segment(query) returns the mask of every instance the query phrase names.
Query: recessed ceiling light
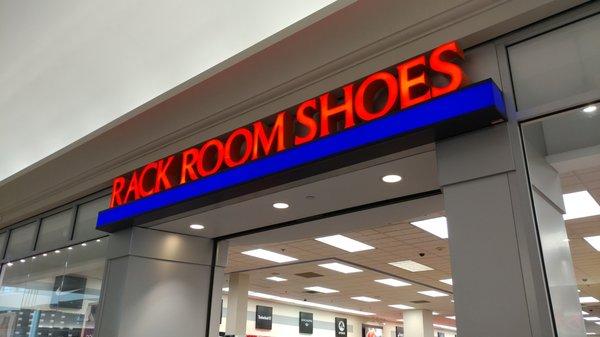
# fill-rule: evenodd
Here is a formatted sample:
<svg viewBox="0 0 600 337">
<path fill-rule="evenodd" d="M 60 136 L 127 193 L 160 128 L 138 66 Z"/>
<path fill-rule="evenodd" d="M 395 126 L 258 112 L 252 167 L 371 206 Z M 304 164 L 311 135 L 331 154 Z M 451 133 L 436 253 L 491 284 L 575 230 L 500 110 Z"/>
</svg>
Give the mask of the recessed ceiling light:
<svg viewBox="0 0 600 337">
<path fill-rule="evenodd" d="M 290 205 L 286 203 L 282 202 L 277 202 L 273 204 L 273 207 L 277 209 L 285 209 L 289 208 Z"/>
<path fill-rule="evenodd" d="M 438 217 L 424 220 L 411 222 L 411 224 L 424 230 L 443 239 L 447 239 L 448 237 L 447 218 L 444 216 Z"/>
<path fill-rule="evenodd" d="M 366 296 L 359 296 L 355 297 L 351 297 L 351 299 L 359 301 L 371 303 L 372 302 L 380 302 L 381 300 L 374 298 Z"/>
<path fill-rule="evenodd" d="M 72 250 L 74 248 L 72 247 L 68 247 L 68 250 Z"/>
<path fill-rule="evenodd" d="M 389 174 L 382 177 L 382 181 L 386 182 L 387 183 L 396 183 L 401 181 L 402 179 L 402 177 L 398 175 L 393 174 Z"/>
<path fill-rule="evenodd" d="M 417 293 L 431 297 L 443 297 L 450 296 L 447 294 L 439 291 L 433 290 L 429 290 L 425 291 L 420 291 Z"/>
<path fill-rule="evenodd" d="M 404 261 L 400 261 L 389 263 L 390 265 L 403 269 L 413 272 L 416 272 L 429 271 L 434 269 L 424 265 L 411 260 L 406 260 Z"/>
<path fill-rule="evenodd" d="M 398 309 L 405 310 L 413 309 L 415 308 L 407 305 L 399 304 L 394 304 L 392 305 L 387 305 L 390 307 Z"/>
<path fill-rule="evenodd" d="M 568 220 L 592 216 L 600 214 L 600 206 L 587 190 L 583 190 L 585 191 L 581 191 L 565 194 L 563 194 L 563 198 L 565 206 L 566 212 L 563 216 L 564 220 Z"/>
<path fill-rule="evenodd" d="M 434 311 L 433 310 L 432 315 L 436 316 L 440 314 L 439 313 Z"/>
<path fill-rule="evenodd" d="M 597 106 L 595 105 L 589 105 L 582 109 L 583 112 L 588 113 L 592 113 L 596 111 L 597 110 Z"/>
<path fill-rule="evenodd" d="M 454 320 L 456 320 L 456 317 L 454 316 L 446 316 L 446 318 Z"/>
<path fill-rule="evenodd" d="M 46 253 L 44 253 L 43 256 L 45 257 L 49 254 Z"/>
<path fill-rule="evenodd" d="M 228 292 L 229 291 L 229 287 L 223 287 L 222 290 L 224 292 Z"/>
<path fill-rule="evenodd" d="M 580 303 L 583 304 L 592 303 L 596 303 L 600 302 L 599 300 L 593 297 L 589 296 L 584 296 L 586 297 L 579 297 Z"/>
<path fill-rule="evenodd" d="M 12 262 L 9 262 L 6 264 L 10 267 L 14 265 Z"/>
<path fill-rule="evenodd" d="M 588 315 L 590 314 L 585 311 L 582 311 L 582 315 Z"/>
<path fill-rule="evenodd" d="M 242 254 L 271 261 L 273 262 L 282 263 L 288 262 L 297 261 L 297 259 L 292 257 L 277 253 L 262 249 L 256 249 L 242 252 Z"/>
<path fill-rule="evenodd" d="M 101 239 L 96 239 L 96 242 L 101 242 Z"/>
<path fill-rule="evenodd" d="M 598 251 L 600 251 L 600 235 L 596 236 L 588 237 L 584 237 L 584 238 L 592 247 Z"/>
<path fill-rule="evenodd" d="M 199 224 L 191 224 L 189 227 L 194 230 L 200 230 L 206 228 L 203 225 Z"/>
<path fill-rule="evenodd" d="M 27 261 L 25 259 L 21 259 L 20 261 L 21 263 L 25 263 Z"/>
<path fill-rule="evenodd" d="M 452 278 L 447 278 L 449 279 L 444 279 L 438 280 L 441 282 L 452 286 L 453 285 L 453 281 Z"/>
<path fill-rule="evenodd" d="M 588 317 L 584 317 L 583 319 L 587 321 L 600 321 L 600 317 L 592 316 Z"/>
<path fill-rule="evenodd" d="M 276 282 L 283 282 L 288 280 L 286 279 L 281 277 L 275 276 L 270 276 L 272 277 L 268 277 L 265 279 L 270 280 Z"/>
<path fill-rule="evenodd" d="M 410 286 L 411 284 L 410 283 L 399 280 L 392 278 L 388 278 L 384 279 L 379 279 L 374 281 L 380 283 L 390 286 L 395 287 L 397 287 Z"/>
<path fill-rule="evenodd" d="M 328 311 L 340 312 L 357 315 L 364 316 L 372 316 L 376 314 L 368 312 L 358 310 L 330 305 L 318 303 L 302 300 L 283 297 L 251 291 L 249 291 L 248 296 L 256 298 L 266 299 L 271 301 L 287 303 L 293 304 L 299 306 L 305 307 L 309 307 L 321 309 Z"/>
<path fill-rule="evenodd" d="M 436 327 L 443 329 L 454 331 L 458 330 L 457 329 L 456 327 L 445 325 L 439 324 L 435 324 L 434 322 L 433 326 Z"/>
<path fill-rule="evenodd" d="M 83 246 L 83 247 L 87 246 L 87 243 L 82 243 L 81 246 Z"/>
<path fill-rule="evenodd" d="M 310 291 L 312 291 L 325 294 L 336 293 L 340 292 L 337 290 L 332 289 L 324 287 L 318 286 L 312 286 L 310 287 L 306 287 L 303 289 Z"/>
<path fill-rule="evenodd" d="M 316 238 L 315 240 L 335 247 L 344 250 L 348 252 L 356 252 L 374 249 L 374 247 L 353 239 L 347 237 L 339 234 L 330 236 Z"/>
<path fill-rule="evenodd" d="M 56 254 L 60 253 L 60 250 L 56 250 L 54 251 Z"/>
<path fill-rule="evenodd" d="M 33 255 L 32 260 L 36 259 L 36 256 L 34 256 Z"/>
<path fill-rule="evenodd" d="M 342 273 L 346 274 L 362 272 L 362 270 L 351 266 L 336 262 L 331 263 L 319 264 L 320 267 L 336 271 Z"/>
</svg>

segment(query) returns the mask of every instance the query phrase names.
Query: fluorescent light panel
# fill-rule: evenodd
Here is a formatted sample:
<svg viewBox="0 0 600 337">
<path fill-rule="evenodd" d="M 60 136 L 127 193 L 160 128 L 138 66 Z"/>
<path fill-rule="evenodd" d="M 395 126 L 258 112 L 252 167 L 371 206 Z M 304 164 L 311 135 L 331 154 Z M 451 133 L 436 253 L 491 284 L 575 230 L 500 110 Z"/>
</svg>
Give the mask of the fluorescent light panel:
<svg viewBox="0 0 600 337">
<path fill-rule="evenodd" d="M 326 294 L 335 293 L 339 292 L 340 291 L 324 287 L 318 286 L 313 286 L 309 287 L 305 287 L 304 289 L 306 290 L 313 291 Z"/>
<path fill-rule="evenodd" d="M 582 315 L 589 315 L 589 313 L 585 311 L 582 311 Z"/>
<path fill-rule="evenodd" d="M 434 269 L 427 266 L 411 260 L 404 260 L 406 261 L 401 261 L 389 263 L 390 265 L 403 269 L 413 272 L 416 272 L 429 271 Z"/>
<path fill-rule="evenodd" d="M 281 277 L 275 276 L 270 276 L 272 277 L 268 277 L 265 279 L 270 280 L 276 282 L 283 282 L 288 280 L 286 279 Z"/>
<path fill-rule="evenodd" d="M 600 302 L 599 300 L 593 297 L 589 296 L 584 296 L 579 298 L 581 304 L 593 303 L 597 303 Z"/>
<path fill-rule="evenodd" d="M 374 298 L 366 296 L 359 296 L 355 297 L 351 297 L 351 299 L 359 301 L 371 303 L 372 302 L 380 302 L 381 300 Z"/>
<path fill-rule="evenodd" d="M 257 298 L 265 299 L 279 302 L 288 303 L 300 306 L 316 308 L 325 310 L 345 313 L 358 315 L 365 316 L 371 316 L 375 315 L 374 313 L 357 310 L 341 307 L 323 304 L 301 300 L 283 297 L 262 293 L 252 291 L 248 291 L 248 295 L 252 297 Z"/>
<path fill-rule="evenodd" d="M 600 235 L 597 236 L 585 237 L 584 238 L 592 247 L 598 251 L 600 251 Z"/>
<path fill-rule="evenodd" d="M 566 212 L 563 216 L 564 220 L 568 220 L 592 216 L 600 214 L 600 206 L 587 190 L 575 192 L 562 195 L 565 204 Z"/>
<path fill-rule="evenodd" d="M 453 281 L 452 278 L 450 278 L 446 279 L 438 280 L 441 282 L 452 286 L 453 285 Z"/>
<path fill-rule="evenodd" d="M 456 320 L 456 317 L 454 316 L 446 316 L 446 318 L 454 320 Z"/>
<path fill-rule="evenodd" d="M 600 317 L 592 316 L 588 317 L 584 317 L 583 319 L 587 321 L 594 321 L 592 322 L 600 321 Z"/>
<path fill-rule="evenodd" d="M 393 308 L 404 310 L 414 309 L 415 308 L 407 305 L 399 304 L 388 305 Z"/>
<path fill-rule="evenodd" d="M 450 296 L 447 294 L 439 291 L 433 290 L 429 290 L 425 291 L 420 291 L 417 293 L 431 297 L 443 297 Z"/>
<path fill-rule="evenodd" d="M 332 270 L 338 272 L 346 274 L 362 272 L 362 270 L 351 266 L 336 262 L 331 263 L 319 264 L 320 267 Z"/>
<path fill-rule="evenodd" d="M 278 263 L 283 263 L 288 262 L 297 261 L 297 259 L 292 257 L 277 253 L 262 249 L 253 249 L 255 250 L 246 251 L 242 252 L 242 254 L 250 256 L 267 260 Z"/>
<path fill-rule="evenodd" d="M 443 216 L 442 217 L 438 217 L 424 220 L 411 222 L 411 224 L 424 230 L 443 239 L 448 239 L 447 218 Z"/>
<path fill-rule="evenodd" d="M 339 234 L 330 236 L 316 238 L 315 240 L 343 250 L 349 252 L 356 252 L 374 249 L 374 247 L 353 239 L 347 237 Z"/>
<path fill-rule="evenodd" d="M 435 324 L 434 322 L 433 326 L 438 328 L 443 329 L 454 331 L 457 331 L 457 328 L 452 326 L 445 325 L 439 324 Z"/>
<path fill-rule="evenodd" d="M 376 282 L 390 286 L 395 287 L 397 287 L 410 286 L 411 284 L 407 282 L 402 281 L 397 279 L 391 278 L 388 278 L 384 279 L 379 279 L 374 281 Z"/>
</svg>

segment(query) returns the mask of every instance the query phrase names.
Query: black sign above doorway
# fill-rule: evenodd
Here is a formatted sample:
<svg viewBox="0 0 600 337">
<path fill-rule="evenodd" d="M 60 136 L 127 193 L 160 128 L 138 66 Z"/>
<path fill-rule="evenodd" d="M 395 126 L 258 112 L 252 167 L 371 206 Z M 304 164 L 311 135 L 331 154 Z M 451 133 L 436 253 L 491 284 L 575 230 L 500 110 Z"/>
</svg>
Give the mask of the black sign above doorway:
<svg viewBox="0 0 600 337">
<path fill-rule="evenodd" d="M 335 337 L 347 337 L 347 320 L 346 318 L 342 318 L 336 317 L 335 320 Z"/>
<path fill-rule="evenodd" d="M 255 328 L 262 330 L 272 330 L 273 311 L 272 307 L 257 305 L 256 307 Z"/>
<path fill-rule="evenodd" d="M 313 313 L 304 312 L 300 312 L 299 315 L 299 333 L 304 334 L 312 334 L 313 332 Z"/>
</svg>

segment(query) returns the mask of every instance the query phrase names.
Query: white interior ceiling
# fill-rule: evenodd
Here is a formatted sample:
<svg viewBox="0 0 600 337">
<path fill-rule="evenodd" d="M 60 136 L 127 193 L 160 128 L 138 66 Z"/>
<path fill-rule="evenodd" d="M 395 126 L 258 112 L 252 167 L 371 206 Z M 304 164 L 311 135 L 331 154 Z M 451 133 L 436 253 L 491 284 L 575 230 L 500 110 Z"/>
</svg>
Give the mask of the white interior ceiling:
<svg viewBox="0 0 600 337">
<path fill-rule="evenodd" d="M 205 77 L 270 45 L 351 2 L 330 0 L 290 1 L 265 0 L 259 1 L 140 1 L 134 0 L 93 2 L 66 0 L 48 2 L 0 0 L 0 113 L 0 151 L 3 155 L 0 165 L 0 181 L 125 115 L 131 118 L 132 110 L 192 78 Z"/>
</svg>

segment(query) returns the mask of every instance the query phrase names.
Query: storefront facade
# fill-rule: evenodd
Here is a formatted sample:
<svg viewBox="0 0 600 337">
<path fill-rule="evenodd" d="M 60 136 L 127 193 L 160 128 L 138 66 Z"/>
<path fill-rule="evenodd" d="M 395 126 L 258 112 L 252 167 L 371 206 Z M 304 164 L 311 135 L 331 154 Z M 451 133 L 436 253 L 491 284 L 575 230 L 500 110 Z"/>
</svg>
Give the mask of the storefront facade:
<svg viewBox="0 0 600 337">
<path fill-rule="evenodd" d="M 469 3 L 450 8 L 431 4 L 427 24 L 409 26 L 389 24 L 399 16 L 400 4 L 354 4 L 206 80 L 183 86 L 128 120 L 54 160 L 0 187 L 3 200 L 13 199 L 1 218 L 7 226 L 0 234 L 3 262 L 0 307 L 5 325 L 16 324 L 7 336 L 50 335 L 57 314 L 73 336 L 215 336 L 219 333 L 221 286 L 227 262 L 227 245 L 241 236 L 291 226 L 318 214 L 303 214 L 268 223 L 250 220 L 257 214 L 247 213 L 248 222 L 209 228 L 202 236 L 173 228 L 196 214 L 246 202 L 308 184 L 325 177 L 357 170 L 402 151 L 424 148 L 434 156 L 435 186 L 420 186 L 399 198 L 404 202 L 442 195 L 448 226 L 456 324 L 459 336 L 579 336 L 595 333 L 593 321 L 584 320 L 578 287 L 591 298 L 596 290 L 594 275 L 585 278 L 590 287 L 583 290 L 574 269 L 563 214 L 569 213 L 562 198 L 562 174 L 595 168 L 593 126 L 586 135 L 581 127 L 597 123 L 591 107 L 600 100 L 600 47 L 596 41 L 600 26 L 599 3 L 511 1 L 494 4 Z M 348 124 L 348 115 L 334 126 L 320 127 L 318 133 L 332 142 L 278 161 L 275 155 L 305 148 L 322 139 L 307 132 L 286 134 L 286 118 L 299 116 L 302 104 L 318 98 L 323 112 L 323 94 L 342 94 L 349 83 L 369 93 L 367 81 L 383 69 L 394 69 L 389 76 L 372 80 L 387 84 L 382 106 L 364 108 L 361 123 Z M 240 179 L 232 183 L 215 180 L 214 190 L 185 196 L 173 193 L 155 174 L 149 183 L 139 178 L 151 170 L 159 173 L 172 155 L 180 156 L 178 184 L 185 186 L 238 169 Z M 410 99 L 424 96 L 405 84 L 416 76 L 408 71 L 402 79 L 402 66 L 422 55 L 428 66 L 447 80 L 423 80 L 431 97 L 402 107 Z M 545 116 L 579 113 L 583 108 L 588 117 L 573 130 L 582 130 L 581 141 L 561 149 L 561 130 L 570 130 L 570 119 L 552 129 Z M 375 112 L 394 110 L 394 117 L 413 111 L 417 117 L 395 121 L 396 125 L 423 122 L 383 137 L 380 130 L 358 132 L 381 121 Z M 455 86 L 450 68 L 431 67 L 438 49 L 450 50 L 465 77 Z M 202 162 L 200 154 L 213 139 L 222 139 L 223 157 Z M 249 155 L 236 158 L 225 151 L 235 145 L 234 132 L 247 141 L 238 151 Z M 262 160 L 271 160 L 252 181 L 242 180 L 254 172 L 246 168 Z M 46 190 L 53 197 L 39 198 L 18 191 L 39 183 L 34 189 Z M 452 123 L 430 117 L 434 111 L 453 113 Z M 324 205 L 319 214 L 340 213 L 340 208 Z M 264 130 L 275 130 L 281 122 L 281 140 Z M 263 148 L 250 153 L 248 144 L 252 139 Z M 166 195 L 170 196 L 137 208 L 131 206 Z M 324 32 L 337 37 L 333 42 L 318 38 Z M 264 122 L 262 139 L 256 132 L 256 122 Z M 56 173 L 61 184 L 52 185 L 48 175 Z M 317 156 L 315 149 L 334 149 Z M 373 136 L 373 143 L 356 141 Z M 221 171 L 214 162 L 229 166 Z M 599 225 L 591 223 L 590 236 Z M 291 165 L 295 157 L 307 159 Z M 427 124 L 417 114 L 427 114 Z M 56 295 L 57 283 L 64 294 Z M 381 142 L 391 137 L 398 142 Z"/>
</svg>

